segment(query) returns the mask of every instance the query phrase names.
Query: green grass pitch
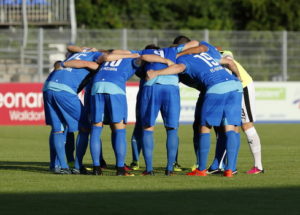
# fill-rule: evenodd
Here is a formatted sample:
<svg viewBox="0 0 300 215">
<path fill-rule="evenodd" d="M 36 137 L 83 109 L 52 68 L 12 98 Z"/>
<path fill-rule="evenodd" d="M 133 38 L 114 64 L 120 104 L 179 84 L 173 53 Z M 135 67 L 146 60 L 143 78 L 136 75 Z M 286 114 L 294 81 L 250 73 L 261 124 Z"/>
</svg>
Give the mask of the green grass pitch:
<svg viewBox="0 0 300 215">
<path fill-rule="evenodd" d="M 161 125 L 156 127 L 155 137 L 154 164 L 156 176 L 152 177 L 144 177 L 140 176 L 145 164 L 141 156 L 142 171 L 136 171 L 136 177 L 116 177 L 113 169 L 104 170 L 104 176 L 64 175 L 55 175 L 48 172 L 48 164 L 49 156 L 48 139 L 49 127 L 41 126 L 0 127 L 0 215 L 17 214 L 21 215 L 28 214 L 78 214 L 82 215 L 95 214 L 178 214 L 182 215 L 201 214 L 239 214 L 244 215 L 251 214 L 275 214 L 300 215 L 300 124 L 259 124 L 255 127 L 261 136 L 263 161 L 266 174 L 254 175 L 246 175 L 245 173 L 252 165 L 252 157 L 244 135 L 242 135 L 242 141 L 238 164 L 238 175 L 233 178 L 225 178 L 220 176 L 194 177 L 184 175 L 195 162 L 192 144 L 192 130 L 191 125 L 182 125 L 179 130 L 180 146 L 179 163 L 187 169 L 171 177 L 164 176 L 164 169 L 166 162 L 165 131 Z M 103 132 L 103 144 L 104 156 L 109 165 L 114 167 L 114 157 L 110 142 L 110 130 L 106 127 Z M 127 163 L 131 162 L 130 138 L 133 126 L 129 124 L 127 132 L 128 144 Z M 88 151 L 83 163 L 91 166 L 91 158 Z M 213 137 L 210 154 L 212 155 L 215 147 L 214 139 Z M 211 155 L 209 161 L 213 160 Z"/>
</svg>

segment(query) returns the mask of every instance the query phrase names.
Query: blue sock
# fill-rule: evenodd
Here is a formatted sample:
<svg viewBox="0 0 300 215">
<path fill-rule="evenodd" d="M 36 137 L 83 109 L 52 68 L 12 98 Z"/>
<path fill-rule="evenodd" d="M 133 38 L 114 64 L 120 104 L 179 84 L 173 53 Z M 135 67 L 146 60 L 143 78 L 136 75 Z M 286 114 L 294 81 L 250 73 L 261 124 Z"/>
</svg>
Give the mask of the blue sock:
<svg viewBox="0 0 300 215">
<path fill-rule="evenodd" d="M 93 125 L 91 130 L 90 145 L 90 149 L 91 155 L 93 162 L 93 166 L 100 166 L 100 160 L 99 160 L 101 152 L 101 146 L 100 137 L 102 130 L 103 127 Z"/>
<path fill-rule="evenodd" d="M 198 162 L 199 166 L 198 169 L 201 170 L 201 171 L 206 169 L 206 167 L 208 156 L 209 151 L 210 147 L 210 133 L 201 133 L 203 134 L 199 134 L 199 140 L 198 145 L 199 143 L 198 156 Z"/>
<path fill-rule="evenodd" d="M 69 167 L 66 161 L 65 144 L 66 138 L 64 133 L 53 133 L 53 140 L 56 152 L 59 162 L 61 166 L 61 168 L 69 168 Z"/>
<path fill-rule="evenodd" d="M 143 150 L 143 154 L 145 161 L 146 167 L 146 172 L 153 171 L 152 159 L 153 153 L 154 144 L 152 143 L 154 142 L 153 137 L 153 131 L 149 131 L 145 130 L 143 132 L 143 141 L 142 146 Z"/>
<path fill-rule="evenodd" d="M 132 151 L 132 155 L 133 161 L 139 161 L 139 155 L 141 151 L 142 145 L 142 128 L 140 128 L 141 126 L 136 124 L 131 140 Z"/>
<path fill-rule="evenodd" d="M 55 169 L 53 168 L 58 167 L 58 163 L 56 163 L 56 156 L 57 158 L 54 144 L 54 139 L 53 135 L 54 135 L 52 131 L 51 132 L 49 136 L 49 140 L 50 156 L 50 169 Z M 59 165 L 60 167 L 60 164 Z"/>
<path fill-rule="evenodd" d="M 237 146 L 237 140 L 236 133 L 233 131 L 227 131 L 226 134 L 227 139 L 226 142 L 227 161 L 227 165 L 226 170 L 231 169 L 229 170 L 234 170 L 235 166 L 235 161 Z"/>
<path fill-rule="evenodd" d="M 59 161 L 58 156 L 56 156 L 55 159 L 55 168 L 61 168 L 61 165 Z"/>
<path fill-rule="evenodd" d="M 76 159 L 74 159 L 75 143 L 74 138 L 74 133 L 72 132 L 67 132 L 66 135 L 66 143 L 65 148 L 67 160 L 68 162 L 72 162 Z"/>
<path fill-rule="evenodd" d="M 178 145 L 176 155 L 175 162 L 178 163 L 178 157 L 179 143 L 179 138 L 177 133 L 177 140 L 178 144 L 177 142 Z"/>
<path fill-rule="evenodd" d="M 236 140 L 237 142 L 236 147 L 236 151 L 234 165 L 233 171 L 234 170 L 238 169 L 236 168 L 237 164 L 238 155 L 240 147 L 240 142 L 241 144 L 240 139 L 240 133 L 238 132 L 236 133 L 235 131 L 236 136 Z"/>
<path fill-rule="evenodd" d="M 82 162 L 84 155 L 85 155 L 88 144 L 88 140 L 89 134 L 88 132 L 79 132 L 79 133 L 76 140 L 76 150 L 75 167 L 76 169 L 80 169 L 82 166 Z"/>
<path fill-rule="evenodd" d="M 177 134 L 178 130 L 176 129 L 169 129 L 171 130 L 167 130 L 167 145 L 166 143 L 167 151 L 167 168 L 165 168 L 169 171 L 173 171 L 173 164 L 175 163 L 177 151 L 178 151 L 178 136 Z"/>
<path fill-rule="evenodd" d="M 113 133 L 115 137 L 115 145 L 116 161 L 117 167 L 124 167 L 126 154 L 126 129 L 116 129 Z"/>
<path fill-rule="evenodd" d="M 226 137 L 225 133 L 221 132 L 218 132 L 217 136 L 217 140 L 215 153 L 215 157 L 213 162 L 211 166 L 209 167 L 213 170 L 218 169 L 219 167 L 225 152 Z"/>
</svg>

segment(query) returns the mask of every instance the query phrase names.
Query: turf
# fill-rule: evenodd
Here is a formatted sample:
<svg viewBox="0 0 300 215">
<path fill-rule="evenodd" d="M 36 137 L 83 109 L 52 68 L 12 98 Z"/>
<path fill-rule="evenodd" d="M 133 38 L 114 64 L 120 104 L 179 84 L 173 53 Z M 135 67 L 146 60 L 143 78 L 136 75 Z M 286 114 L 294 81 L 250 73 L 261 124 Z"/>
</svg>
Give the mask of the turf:
<svg viewBox="0 0 300 215">
<path fill-rule="evenodd" d="M 255 175 L 246 175 L 245 173 L 252 165 L 252 157 L 243 134 L 238 164 L 238 175 L 233 178 L 226 178 L 219 176 L 197 177 L 184 176 L 195 161 L 192 144 L 192 134 L 191 125 L 182 125 L 179 130 L 180 136 L 180 151 L 179 158 L 180 164 L 186 169 L 175 176 L 170 177 L 164 176 L 164 167 L 166 163 L 165 134 L 163 126 L 157 126 L 155 136 L 154 164 L 156 176 L 152 177 L 143 177 L 139 175 L 145 166 L 141 160 L 142 170 L 136 172 L 136 177 L 120 177 L 114 176 L 114 157 L 110 142 L 110 133 L 108 127 L 103 130 L 103 138 L 104 156 L 111 169 L 104 170 L 104 176 L 55 175 L 48 172 L 49 151 L 48 146 L 48 127 L 40 126 L 10 127 L 2 126 L 0 130 L 0 214 L 156 214 L 273 214 L 300 215 L 300 153 L 299 138 L 300 124 L 257 124 L 257 129 L 260 135 L 263 149 L 263 162 L 265 169 L 265 174 Z M 85 165 L 91 165 L 91 159 L 88 151 L 84 161 Z M 131 162 L 131 149 L 128 143 L 127 163 Z M 133 126 L 129 124 L 127 134 L 129 142 Z M 211 154 L 213 154 L 215 144 L 211 145 Z M 211 142 L 215 142 L 213 137 Z"/>
</svg>

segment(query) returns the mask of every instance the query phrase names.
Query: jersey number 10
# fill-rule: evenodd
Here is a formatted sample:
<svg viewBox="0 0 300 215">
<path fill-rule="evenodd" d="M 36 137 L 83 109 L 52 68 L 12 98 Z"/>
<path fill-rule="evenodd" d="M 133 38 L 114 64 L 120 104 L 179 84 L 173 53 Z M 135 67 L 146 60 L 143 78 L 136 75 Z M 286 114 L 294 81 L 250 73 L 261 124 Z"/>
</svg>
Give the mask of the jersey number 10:
<svg viewBox="0 0 300 215">
<path fill-rule="evenodd" d="M 118 60 L 109 62 L 105 62 L 104 66 L 116 67 L 119 66 L 122 61 L 122 59 L 120 59 Z"/>
</svg>

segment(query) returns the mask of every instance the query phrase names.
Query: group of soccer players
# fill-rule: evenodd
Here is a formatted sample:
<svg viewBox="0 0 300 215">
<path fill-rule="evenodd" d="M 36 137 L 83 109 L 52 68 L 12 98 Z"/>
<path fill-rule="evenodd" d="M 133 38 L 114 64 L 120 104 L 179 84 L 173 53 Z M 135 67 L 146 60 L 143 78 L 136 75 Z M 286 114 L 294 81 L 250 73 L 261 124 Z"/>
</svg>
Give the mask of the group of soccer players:
<svg viewBox="0 0 300 215">
<path fill-rule="evenodd" d="M 136 111 L 136 123 L 132 138 L 132 147 L 133 161 L 130 167 L 134 170 L 139 169 L 139 155 L 142 150 L 146 166 L 143 176 L 154 175 L 152 162 L 154 142 L 153 137 L 155 121 L 160 111 L 167 133 L 166 143 L 167 151 L 167 162 L 165 175 L 173 175 L 175 170 L 180 170 L 177 162 L 179 138 L 178 133 L 180 110 L 180 104 L 179 81 L 200 91 L 195 111 L 195 118 L 193 126 L 194 132 L 193 140 L 197 162 L 194 169 L 186 175 L 199 176 L 222 172 L 224 176 L 231 177 L 237 172 L 236 165 L 240 142 L 238 127 L 242 124 L 254 157 L 255 165 L 247 174 L 257 174 L 263 172 L 261 161 L 261 149 L 259 137 L 254 127 L 253 105 L 254 101 L 252 79 L 238 62 L 234 60 L 231 51 L 220 51 L 215 47 L 204 41 L 199 42 L 183 36 L 178 36 L 170 47 L 162 48 L 152 45 L 146 46 L 144 50 L 99 50 L 95 48 L 69 46 L 65 60 L 56 62 L 53 69 L 45 83 L 43 89 L 46 123 L 52 127 L 49 138 L 50 154 L 50 170 L 58 174 L 89 174 L 88 170 L 83 166 L 82 162 L 89 142 L 93 166 L 91 174 L 96 175 L 103 175 L 102 170 L 105 165 L 102 153 L 101 133 L 104 124 L 109 124 L 112 131 L 111 140 L 116 160 L 116 176 L 134 176 L 125 164 L 126 150 L 126 130 L 127 116 L 126 83 L 135 73 L 140 79 L 140 88 L 137 96 Z M 69 167 L 66 157 L 72 157 L 72 150 L 66 150 L 65 146 L 69 146 L 67 135 L 79 131 L 76 140 L 76 152 L 74 168 Z M 213 126 L 217 136 L 217 144 L 215 158 L 211 166 L 207 169 L 207 161 L 210 145 L 210 131 Z M 84 105 L 82 104 L 77 94 L 85 87 Z"/>
</svg>

